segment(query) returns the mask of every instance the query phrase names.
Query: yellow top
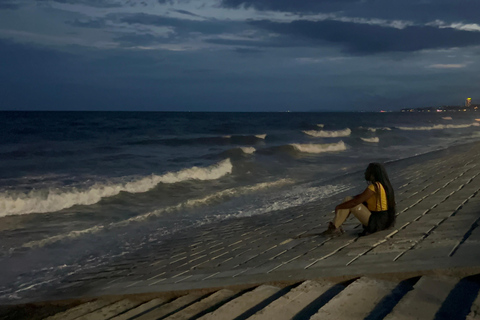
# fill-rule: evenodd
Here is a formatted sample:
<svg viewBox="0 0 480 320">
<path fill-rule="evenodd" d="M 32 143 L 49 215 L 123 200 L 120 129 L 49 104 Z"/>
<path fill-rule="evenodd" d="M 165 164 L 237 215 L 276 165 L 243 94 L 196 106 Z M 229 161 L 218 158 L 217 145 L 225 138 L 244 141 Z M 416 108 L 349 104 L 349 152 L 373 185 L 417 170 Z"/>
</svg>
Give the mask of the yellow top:
<svg viewBox="0 0 480 320">
<path fill-rule="evenodd" d="M 380 195 L 380 199 L 378 199 L 378 195 L 376 193 L 366 201 L 367 203 L 367 208 L 371 211 L 384 211 L 388 210 L 388 207 L 386 194 L 385 190 L 383 186 L 380 182 L 376 182 Z M 367 187 L 374 192 L 375 192 L 375 187 L 372 183 Z"/>
</svg>

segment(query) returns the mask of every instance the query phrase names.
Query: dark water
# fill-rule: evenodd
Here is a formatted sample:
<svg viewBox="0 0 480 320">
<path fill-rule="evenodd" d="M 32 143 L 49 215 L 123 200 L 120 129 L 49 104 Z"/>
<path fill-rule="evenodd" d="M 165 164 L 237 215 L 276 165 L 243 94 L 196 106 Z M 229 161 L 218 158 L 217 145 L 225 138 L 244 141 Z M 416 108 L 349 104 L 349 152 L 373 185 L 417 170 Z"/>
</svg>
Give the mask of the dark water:
<svg viewBox="0 0 480 320">
<path fill-rule="evenodd" d="M 158 241 L 165 235 L 183 228 L 234 217 L 255 215 L 300 205 L 328 197 L 352 187 L 349 183 L 335 183 L 335 178 L 363 168 L 371 161 L 386 162 L 480 139 L 480 131 L 475 113 L 440 113 L 416 114 L 394 113 L 177 113 L 97 112 L 2 112 L 0 117 L 0 235 L 2 239 L 0 253 L 0 294 L 5 298 L 13 299 L 21 297 L 21 293 L 90 265 L 105 263 L 117 256 L 134 251 L 151 241 Z"/>
</svg>

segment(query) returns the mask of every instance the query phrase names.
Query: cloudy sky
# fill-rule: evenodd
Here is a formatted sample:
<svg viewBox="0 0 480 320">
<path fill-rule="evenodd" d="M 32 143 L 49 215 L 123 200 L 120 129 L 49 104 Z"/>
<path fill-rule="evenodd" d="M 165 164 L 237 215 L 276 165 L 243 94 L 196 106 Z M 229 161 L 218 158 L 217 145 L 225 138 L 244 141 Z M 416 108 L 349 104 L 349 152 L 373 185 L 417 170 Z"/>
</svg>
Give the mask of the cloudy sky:
<svg viewBox="0 0 480 320">
<path fill-rule="evenodd" d="M 175 111 L 361 111 L 398 110 L 402 108 L 462 104 L 466 97 L 472 97 L 474 103 L 480 101 L 480 1 L 472 0 L 144 0 L 0 0 L 0 110 L 142 110 Z"/>
</svg>

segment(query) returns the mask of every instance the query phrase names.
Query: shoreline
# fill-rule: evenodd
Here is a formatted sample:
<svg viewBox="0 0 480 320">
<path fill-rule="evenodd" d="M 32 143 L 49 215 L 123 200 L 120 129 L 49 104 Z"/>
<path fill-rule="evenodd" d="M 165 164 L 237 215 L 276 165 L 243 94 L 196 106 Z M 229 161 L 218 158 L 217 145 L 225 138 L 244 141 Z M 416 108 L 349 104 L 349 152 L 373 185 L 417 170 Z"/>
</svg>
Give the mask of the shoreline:
<svg viewBox="0 0 480 320">
<path fill-rule="evenodd" d="M 337 238 L 327 239 L 320 237 L 293 239 L 298 234 L 322 231 L 331 217 L 329 212 L 322 215 L 318 214 L 319 203 L 315 202 L 266 215 L 224 220 L 213 225 L 207 225 L 174 234 L 158 247 L 152 246 L 120 262 L 101 267 L 95 272 L 80 273 L 64 280 L 62 285 L 42 294 L 40 299 L 32 297 L 24 299 L 22 303 L 44 300 L 40 304 L 55 304 L 54 300 L 77 299 L 92 299 L 96 297 L 114 297 L 120 292 L 122 297 L 132 294 L 136 296 L 151 295 L 180 295 L 199 290 L 214 291 L 223 288 L 233 288 L 237 290 L 266 283 L 287 285 L 310 279 L 318 279 L 341 282 L 368 275 L 375 278 L 392 279 L 428 275 L 470 275 L 480 273 L 480 257 L 475 256 L 480 199 L 477 195 L 480 189 L 480 141 L 434 151 L 396 162 L 387 163 L 387 169 L 396 186 L 397 206 L 397 223 L 394 229 L 384 231 L 365 237 L 357 237 L 358 222 L 351 218 L 345 224 L 346 234 Z M 18 304 L 17 301 L 5 301 L 5 305 Z"/>
</svg>

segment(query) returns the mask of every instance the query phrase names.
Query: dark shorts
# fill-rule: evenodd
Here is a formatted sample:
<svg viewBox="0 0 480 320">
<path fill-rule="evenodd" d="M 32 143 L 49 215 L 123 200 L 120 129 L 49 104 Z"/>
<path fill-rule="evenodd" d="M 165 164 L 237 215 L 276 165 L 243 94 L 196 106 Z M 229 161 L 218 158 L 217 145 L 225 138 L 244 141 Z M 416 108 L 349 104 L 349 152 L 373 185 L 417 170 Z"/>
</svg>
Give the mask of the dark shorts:
<svg viewBox="0 0 480 320">
<path fill-rule="evenodd" d="M 365 231 L 369 233 L 373 233 L 379 231 L 384 230 L 390 227 L 390 223 L 388 215 L 388 211 L 371 211 L 371 215 L 369 219 L 368 226 L 364 227 Z"/>
</svg>

